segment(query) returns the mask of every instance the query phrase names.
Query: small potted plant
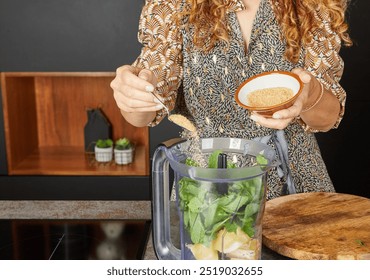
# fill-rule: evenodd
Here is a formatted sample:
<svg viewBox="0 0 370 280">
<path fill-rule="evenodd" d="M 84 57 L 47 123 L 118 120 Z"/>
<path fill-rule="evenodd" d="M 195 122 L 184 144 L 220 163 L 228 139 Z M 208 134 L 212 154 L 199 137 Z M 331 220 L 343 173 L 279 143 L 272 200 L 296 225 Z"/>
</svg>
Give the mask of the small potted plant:
<svg viewBox="0 0 370 280">
<path fill-rule="evenodd" d="M 114 154 L 115 162 L 120 165 L 124 164 L 128 164 L 132 162 L 133 158 L 133 154 L 134 148 L 130 140 L 124 137 L 125 138 L 119 138 L 119 139 L 115 141 Z"/>
<path fill-rule="evenodd" d="M 112 160 L 113 154 L 113 140 L 109 139 L 98 139 L 96 142 L 94 152 L 95 150 L 95 159 L 99 162 L 108 162 Z"/>
</svg>

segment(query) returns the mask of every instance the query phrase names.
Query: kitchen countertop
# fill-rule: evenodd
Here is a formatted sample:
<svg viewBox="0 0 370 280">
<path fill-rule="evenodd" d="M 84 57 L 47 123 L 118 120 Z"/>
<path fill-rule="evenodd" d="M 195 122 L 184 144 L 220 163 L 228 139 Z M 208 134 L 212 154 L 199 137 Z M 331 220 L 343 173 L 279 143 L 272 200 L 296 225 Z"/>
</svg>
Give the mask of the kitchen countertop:
<svg viewBox="0 0 370 280">
<path fill-rule="evenodd" d="M 146 220 L 151 220 L 151 201 L 60 201 L 38 200 L 0 200 L 0 219 L 74 219 L 109 219 Z M 144 259 L 149 260 L 157 259 L 153 247 L 151 234 L 150 233 Z M 264 247 L 262 253 L 262 259 L 288 259 Z"/>
<path fill-rule="evenodd" d="M 0 200 L 0 219 L 134 219 L 151 220 L 151 205 L 150 201 L 60 201 L 38 200 L 28 200 L 24 201 L 20 200 Z"/>
</svg>

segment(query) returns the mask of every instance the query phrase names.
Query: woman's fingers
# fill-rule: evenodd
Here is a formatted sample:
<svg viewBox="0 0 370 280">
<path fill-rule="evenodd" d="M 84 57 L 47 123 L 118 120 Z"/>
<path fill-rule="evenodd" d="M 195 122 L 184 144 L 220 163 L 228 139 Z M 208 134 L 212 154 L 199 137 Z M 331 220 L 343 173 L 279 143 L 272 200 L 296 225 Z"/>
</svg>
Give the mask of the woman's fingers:
<svg viewBox="0 0 370 280">
<path fill-rule="evenodd" d="M 122 110 L 129 112 L 140 111 L 140 112 L 147 111 L 157 111 L 163 107 L 158 100 L 153 97 L 151 93 L 143 92 L 135 89 L 131 89 L 128 94 L 123 94 L 119 92 L 114 92 L 114 97 L 119 108 Z"/>
<path fill-rule="evenodd" d="M 156 79 L 153 73 L 149 70 L 144 70 L 136 68 L 132 66 L 126 65 L 117 69 L 117 74 L 115 78 L 111 83 L 111 87 L 113 90 L 113 95 L 118 107 L 122 110 L 128 112 L 143 112 L 156 111 L 163 108 L 159 101 L 152 95 L 156 84 Z"/>
<path fill-rule="evenodd" d="M 265 127 L 275 129 L 283 129 L 287 127 L 294 118 L 275 119 L 271 118 L 267 118 L 263 116 L 253 112 L 250 117 L 250 118 L 258 124 Z"/>
<path fill-rule="evenodd" d="M 294 104 L 290 107 L 276 112 L 272 115 L 272 118 L 277 120 L 286 119 L 292 119 L 299 116 L 302 109 L 303 104 L 302 100 L 299 100 L 297 99 Z"/>
<path fill-rule="evenodd" d="M 153 92 L 157 83 L 157 81 L 156 77 L 152 71 L 145 69 L 143 69 L 138 73 L 138 77 L 150 83 L 149 85 L 147 84 L 144 89 L 149 92 Z"/>
<path fill-rule="evenodd" d="M 304 84 L 309 83 L 311 81 L 311 77 L 309 73 L 303 69 L 301 68 L 296 68 L 292 70 L 292 73 L 294 73 L 298 75 L 301 80 Z"/>
</svg>

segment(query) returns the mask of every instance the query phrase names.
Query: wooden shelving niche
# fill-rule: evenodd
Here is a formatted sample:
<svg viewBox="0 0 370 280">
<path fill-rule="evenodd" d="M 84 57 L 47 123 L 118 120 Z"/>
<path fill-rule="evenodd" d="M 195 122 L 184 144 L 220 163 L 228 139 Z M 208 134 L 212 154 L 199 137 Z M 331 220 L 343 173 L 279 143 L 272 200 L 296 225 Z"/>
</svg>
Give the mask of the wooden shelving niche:
<svg viewBox="0 0 370 280">
<path fill-rule="evenodd" d="M 110 85 L 115 73 L 107 72 L 2 72 L 1 77 L 1 90 L 2 94 L 8 171 L 9 175 L 112 175 L 149 176 L 149 131 L 147 127 L 137 128 L 127 123 L 122 117 L 115 103 Z M 95 162 L 85 150 L 84 143 L 84 127 L 87 121 L 87 112 L 88 108 L 101 108 L 112 125 L 112 138 L 128 137 L 135 145 L 134 161 L 127 165 L 117 165 L 113 162 L 105 164 Z"/>
</svg>

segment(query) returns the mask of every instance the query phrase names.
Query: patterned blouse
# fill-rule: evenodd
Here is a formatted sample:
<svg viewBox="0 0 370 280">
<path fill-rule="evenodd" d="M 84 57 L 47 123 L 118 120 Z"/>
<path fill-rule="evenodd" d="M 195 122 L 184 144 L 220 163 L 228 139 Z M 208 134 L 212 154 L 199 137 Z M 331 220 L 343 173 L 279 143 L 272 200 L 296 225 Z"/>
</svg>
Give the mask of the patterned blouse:
<svg viewBox="0 0 370 280">
<path fill-rule="evenodd" d="M 281 31 L 272 8 L 271 0 L 261 0 L 252 28 L 252 32 L 247 51 L 236 14 L 245 8 L 241 0 L 229 0 L 227 19 L 230 27 L 230 45 L 227 51 L 223 42 L 218 42 L 211 52 L 204 53 L 195 49 L 193 42 L 193 30 L 174 24 L 172 17 L 186 0 L 147 0 L 142 12 L 140 20 L 138 37 L 143 46 L 141 54 L 132 65 L 152 70 L 158 78 L 157 90 L 164 98 L 169 107 L 189 118 L 196 126 L 199 137 L 230 137 L 250 139 L 262 139 L 274 134 L 274 130 L 258 126 L 250 119 L 246 110 L 237 105 L 233 96 L 235 91 L 242 81 L 261 72 L 276 70 L 290 71 L 297 67 L 303 67 L 312 74 L 339 99 L 342 106 L 340 115 L 335 126 L 339 125 L 343 115 L 346 95 L 339 83 L 343 68 L 343 62 L 338 53 L 340 48 L 340 38 L 331 30 L 325 14 L 316 14 L 318 20 L 322 22 L 322 28 L 313 34 L 314 44 L 308 49 L 301 49 L 300 58 L 297 63 L 290 62 L 284 56 L 285 44 L 281 39 Z M 279 154 L 280 144 L 271 137 L 268 143 L 273 146 L 280 158 L 287 158 L 283 170 L 273 170 L 269 173 L 267 200 L 289 192 L 289 186 L 293 180 L 294 192 L 335 191 L 322 158 L 320 150 L 312 130 L 300 120 L 295 120 L 284 131 L 284 141 L 287 147 L 285 155 Z M 166 115 L 164 109 L 157 112 L 156 119 L 148 125 L 157 125 Z"/>
<path fill-rule="evenodd" d="M 140 55 L 132 65 L 152 70 L 156 74 L 158 82 L 157 87 L 158 93 L 162 95 L 170 109 L 174 108 L 178 89 L 182 81 L 183 75 L 183 56 L 182 51 L 183 47 L 182 36 L 180 29 L 173 21 L 173 15 L 178 12 L 180 0 L 146 0 L 140 17 L 138 37 L 139 41 L 143 46 Z M 339 51 L 341 46 L 341 41 L 338 35 L 331 30 L 328 15 L 323 13 L 317 13 L 316 16 L 321 23 L 321 29 L 319 29 L 313 34 L 314 44 L 305 50 L 304 59 L 304 68 L 319 80 L 328 89 L 337 97 L 341 104 L 341 111 L 338 119 L 333 128 L 337 128 L 344 114 L 346 97 L 346 94 L 339 82 L 343 73 L 343 61 L 339 55 Z M 242 0 L 229 0 L 228 12 L 237 12 L 245 9 Z M 157 125 L 166 115 L 165 109 L 158 111 L 155 120 L 148 125 L 152 126 Z M 302 122 L 300 122 L 304 129 L 313 132 L 319 131 L 312 129 Z"/>
</svg>

